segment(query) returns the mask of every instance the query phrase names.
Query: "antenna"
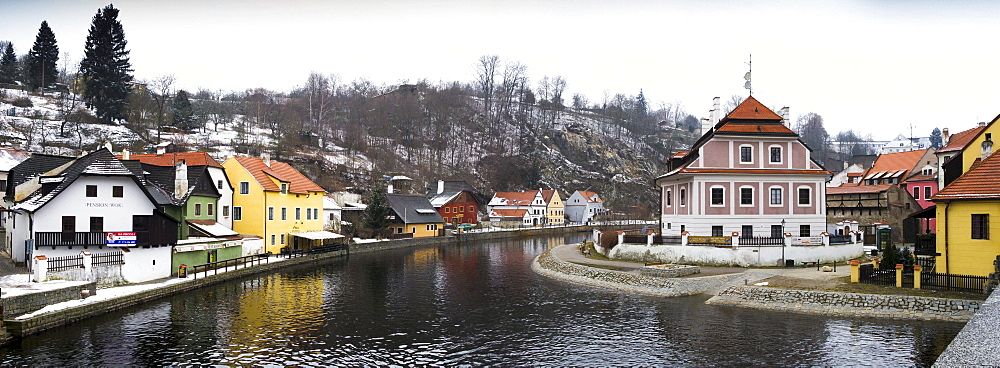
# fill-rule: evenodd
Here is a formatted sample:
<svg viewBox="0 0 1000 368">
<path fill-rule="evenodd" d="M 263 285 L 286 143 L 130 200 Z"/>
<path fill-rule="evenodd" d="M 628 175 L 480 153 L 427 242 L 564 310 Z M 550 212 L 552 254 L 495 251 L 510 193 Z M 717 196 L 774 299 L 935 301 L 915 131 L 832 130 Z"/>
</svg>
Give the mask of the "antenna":
<svg viewBox="0 0 1000 368">
<path fill-rule="evenodd" d="M 746 81 L 744 85 L 744 88 L 749 90 L 750 92 L 750 96 L 752 96 L 751 76 L 752 70 L 752 54 L 750 54 L 750 58 L 748 60 L 748 71 L 745 75 L 744 78 Z"/>
</svg>

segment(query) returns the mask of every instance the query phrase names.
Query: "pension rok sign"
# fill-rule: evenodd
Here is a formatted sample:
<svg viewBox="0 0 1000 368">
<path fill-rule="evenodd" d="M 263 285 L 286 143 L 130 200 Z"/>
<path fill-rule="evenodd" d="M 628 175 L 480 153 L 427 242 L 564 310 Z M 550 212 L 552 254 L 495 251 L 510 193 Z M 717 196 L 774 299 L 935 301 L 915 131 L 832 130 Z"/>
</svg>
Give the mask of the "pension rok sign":
<svg viewBox="0 0 1000 368">
<path fill-rule="evenodd" d="M 136 232 L 106 232 L 106 245 L 111 246 L 132 246 L 136 245 Z"/>
</svg>

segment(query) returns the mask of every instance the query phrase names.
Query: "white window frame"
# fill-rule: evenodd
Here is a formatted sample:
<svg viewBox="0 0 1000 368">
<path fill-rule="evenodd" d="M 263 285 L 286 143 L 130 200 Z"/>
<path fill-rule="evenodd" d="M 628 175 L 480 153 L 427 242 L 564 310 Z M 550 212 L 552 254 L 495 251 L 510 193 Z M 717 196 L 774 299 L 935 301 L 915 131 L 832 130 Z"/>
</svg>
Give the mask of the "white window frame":
<svg viewBox="0 0 1000 368">
<path fill-rule="evenodd" d="M 784 162 L 783 159 L 783 147 L 779 145 L 770 145 L 768 151 L 768 162 L 772 164 L 780 164 Z M 779 161 L 774 161 L 771 152 L 771 151 L 777 148 L 779 152 L 778 157 Z"/>
<path fill-rule="evenodd" d="M 679 191 L 679 199 L 678 197 L 679 202 L 678 202 L 680 207 L 686 207 L 686 188 L 680 188 Z"/>
<path fill-rule="evenodd" d="M 743 144 L 739 146 L 738 153 L 739 157 L 738 158 L 738 162 L 742 164 L 754 164 L 754 150 L 752 145 L 747 144 Z M 749 161 L 744 161 L 742 152 L 744 148 L 749 148 Z"/>
<path fill-rule="evenodd" d="M 668 189 L 666 190 L 665 191 L 665 203 L 667 207 L 672 207 L 672 190 Z"/>
<path fill-rule="evenodd" d="M 274 208 L 273 206 L 269 206 L 268 209 L 268 221 L 274 221 Z"/>
<path fill-rule="evenodd" d="M 232 209 L 232 215 L 233 221 L 242 221 L 242 206 L 233 206 Z"/>
<path fill-rule="evenodd" d="M 241 195 L 249 195 L 249 181 L 241 181 L 239 185 L 239 190 Z"/>
<path fill-rule="evenodd" d="M 813 187 L 803 185 L 796 187 L 796 191 L 797 197 L 795 202 L 798 207 L 811 207 L 813 202 L 812 194 L 813 190 Z M 807 204 L 802 204 L 802 199 L 801 190 L 806 188 L 808 191 L 808 196 L 804 196 L 809 200 Z"/>
<path fill-rule="evenodd" d="M 782 186 L 770 186 L 768 191 L 769 195 L 768 199 L 769 207 L 784 207 L 784 197 L 783 199 L 784 191 Z M 773 203 L 773 193 L 774 189 L 779 191 L 779 197 L 778 195 L 779 203 Z"/>
<path fill-rule="evenodd" d="M 755 191 L 753 186 L 748 185 L 744 185 L 739 187 L 739 207 L 755 207 Z M 744 204 L 743 202 L 743 189 L 750 189 L 750 204 Z"/>
<path fill-rule="evenodd" d="M 715 185 L 709 188 L 709 205 L 712 207 L 726 207 L 726 191 L 724 186 L 719 185 Z M 722 194 L 721 196 L 722 200 L 722 204 L 713 204 L 714 198 L 713 192 L 716 188 L 722 190 Z"/>
</svg>

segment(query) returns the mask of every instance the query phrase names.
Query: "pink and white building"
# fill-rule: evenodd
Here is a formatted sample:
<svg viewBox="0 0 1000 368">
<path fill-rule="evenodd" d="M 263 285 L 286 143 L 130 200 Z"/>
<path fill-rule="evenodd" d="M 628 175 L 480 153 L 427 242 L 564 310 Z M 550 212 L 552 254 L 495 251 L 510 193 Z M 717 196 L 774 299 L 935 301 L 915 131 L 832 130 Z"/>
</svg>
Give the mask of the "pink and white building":
<svg viewBox="0 0 1000 368">
<path fill-rule="evenodd" d="M 737 232 L 741 237 L 781 237 L 784 232 L 796 237 L 816 237 L 826 230 L 825 182 L 830 173 L 812 159 L 810 150 L 799 140 L 799 136 L 787 126 L 787 108 L 781 110 L 785 117 L 778 115 L 751 96 L 745 100 L 726 117 L 718 119 L 719 106 L 716 98 L 711 126 L 689 151 L 676 153 L 670 160 L 667 173 L 655 179 L 655 184 L 661 188 L 661 230 L 664 235 L 681 235 L 684 231 L 694 236 L 730 236 Z"/>
</svg>

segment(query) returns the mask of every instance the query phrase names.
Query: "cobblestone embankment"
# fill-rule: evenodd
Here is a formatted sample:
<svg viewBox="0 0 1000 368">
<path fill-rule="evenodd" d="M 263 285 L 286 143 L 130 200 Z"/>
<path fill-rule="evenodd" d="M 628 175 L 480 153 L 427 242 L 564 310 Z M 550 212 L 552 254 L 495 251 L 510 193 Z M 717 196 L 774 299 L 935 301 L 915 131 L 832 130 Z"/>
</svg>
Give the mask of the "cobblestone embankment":
<svg viewBox="0 0 1000 368">
<path fill-rule="evenodd" d="M 656 296 L 684 296 L 716 292 L 721 288 L 729 284 L 751 282 L 769 277 L 774 275 L 766 272 L 749 272 L 711 276 L 684 278 L 667 278 L 646 276 L 623 272 L 592 267 L 564 261 L 554 256 L 550 249 L 537 256 L 532 265 L 532 269 L 539 274 L 563 280 L 592 286 Z"/>
<path fill-rule="evenodd" d="M 750 286 L 732 286 L 705 302 L 707 304 L 732 306 L 779 311 L 851 317 L 869 317 L 913 320 L 968 321 L 980 309 L 981 301 L 927 297 L 812 291 Z"/>
<path fill-rule="evenodd" d="M 970 320 L 952 341 L 934 364 L 933 368 L 954 367 L 1000 367 L 1000 354 L 996 354 L 1000 347 L 1000 293 L 994 291 L 987 300 L 982 303 L 978 313 Z"/>
</svg>

